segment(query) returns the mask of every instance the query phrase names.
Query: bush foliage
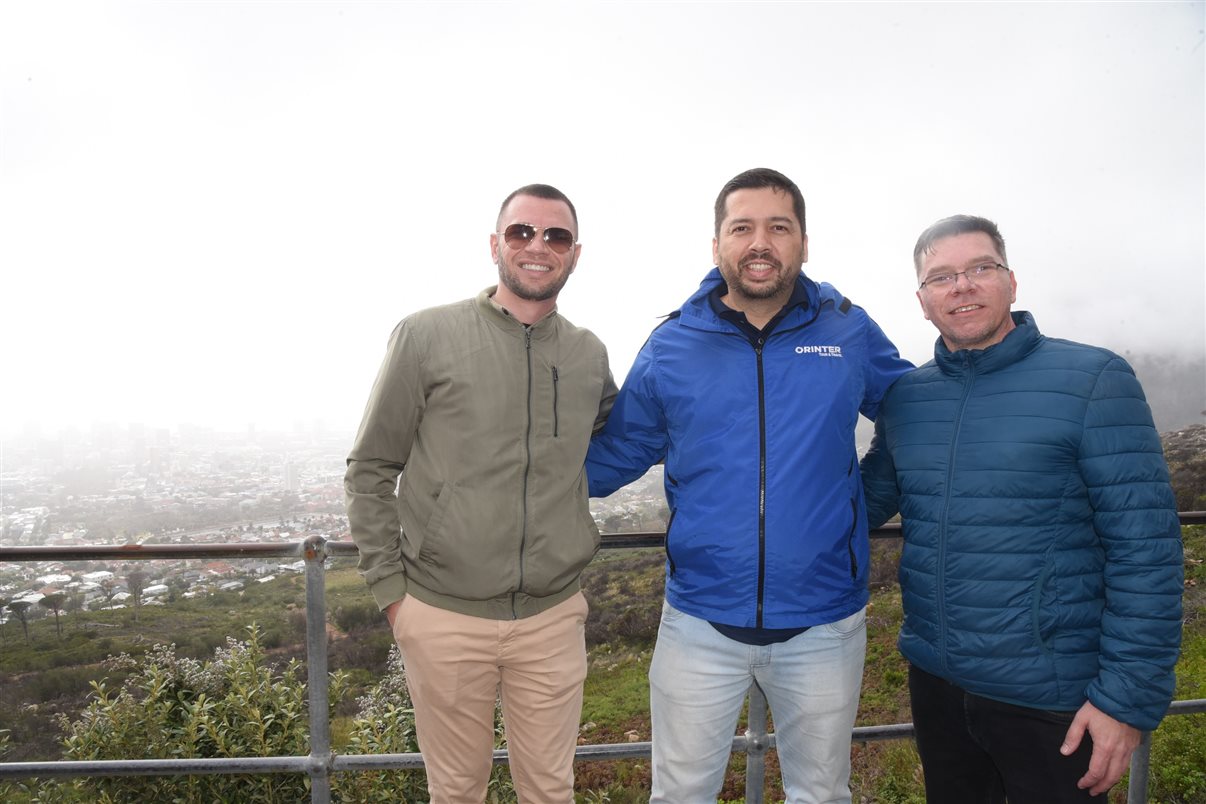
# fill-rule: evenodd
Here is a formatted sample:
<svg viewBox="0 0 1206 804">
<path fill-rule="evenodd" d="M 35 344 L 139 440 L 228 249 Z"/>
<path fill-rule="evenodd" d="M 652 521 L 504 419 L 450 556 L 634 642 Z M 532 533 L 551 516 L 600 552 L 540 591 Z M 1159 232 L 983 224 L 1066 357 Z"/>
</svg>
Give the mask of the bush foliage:
<svg viewBox="0 0 1206 804">
<path fill-rule="evenodd" d="M 110 689 L 108 678 L 93 683 L 89 704 L 75 720 L 61 716 L 66 760 L 161 759 L 302 756 L 309 754 L 307 693 L 300 663 L 294 659 L 277 668 L 266 659 L 261 630 L 253 624 L 245 641 L 230 639 L 206 661 L 179 656 L 175 645 L 156 645 L 138 660 L 125 653 L 106 660 L 106 670 L 126 678 L 116 689 Z M 92 802 L 168 801 L 183 804 L 222 801 L 292 802 L 309 800 L 308 777 L 300 773 L 260 773 L 237 775 L 128 776 L 83 778 L 66 782 L 0 784 L 0 793 L 5 801 Z M 341 752 L 349 754 L 411 753 L 419 751 L 400 653 L 393 648 L 385 675 L 359 700 Z M 331 777 L 334 802 L 414 802 L 427 800 L 426 779 L 422 770 L 337 773 Z M 515 800 L 508 770 L 501 765 L 492 771 L 487 802 Z M 332 714 L 347 692 L 346 672 L 331 673 L 329 702 Z M 500 711 L 495 707 L 496 744 L 505 745 Z M 10 743 L 8 731 L 0 731 L 0 758 L 6 753 Z"/>
<path fill-rule="evenodd" d="M 105 680 L 92 683 L 92 700 L 75 721 L 62 718 L 66 758 L 73 760 L 105 760 L 135 757 L 169 759 L 304 755 L 308 753 L 308 708 L 300 663 L 292 660 L 279 670 L 266 661 L 260 629 L 253 625 L 245 642 L 230 639 L 206 662 L 178 656 L 175 645 L 156 645 L 139 660 L 124 654 L 106 660 L 109 671 L 129 673 L 122 686 L 112 691 Z M 95 777 L 76 780 L 70 784 L 83 800 L 102 802 L 155 801 L 201 802 L 248 800 L 263 802 L 293 802 L 309 798 L 304 775 L 286 774 L 208 775 L 153 777 Z M 331 679 L 332 703 L 343 695 L 343 675 L 335 672 Z"/>
</svg>

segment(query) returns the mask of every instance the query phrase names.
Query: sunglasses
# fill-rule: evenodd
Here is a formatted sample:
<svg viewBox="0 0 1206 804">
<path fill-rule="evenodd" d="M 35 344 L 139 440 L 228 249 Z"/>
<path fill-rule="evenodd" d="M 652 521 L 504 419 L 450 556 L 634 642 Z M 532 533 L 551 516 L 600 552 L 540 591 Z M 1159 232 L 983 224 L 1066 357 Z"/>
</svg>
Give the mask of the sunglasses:
<svg viewBox="0 0 1206 804">
<path fill-rule="evenodd" d="M 538 227 L 524 223 L 516 223 L 508 226 L 501 233 L 507 245 L 516 250 L 521 250 L 536 237 L 538 232 L 543 232 L 542 238 L 552 251 L 561 254 L 566 253 L 575 246 L 575 238 L 572 232 L 564 228 L 558 227 Z"/>
</svg>

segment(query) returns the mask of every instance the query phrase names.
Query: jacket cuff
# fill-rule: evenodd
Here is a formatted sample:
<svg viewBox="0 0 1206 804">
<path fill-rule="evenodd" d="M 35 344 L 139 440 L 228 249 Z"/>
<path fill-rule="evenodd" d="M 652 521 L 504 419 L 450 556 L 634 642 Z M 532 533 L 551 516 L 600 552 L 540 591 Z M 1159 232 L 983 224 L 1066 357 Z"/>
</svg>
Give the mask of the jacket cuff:
<svg viewBox="0 0 1206 804">
<path fill-rule="evenodd" d="M 372 585 L 370 589 L 380 610 L 384 611 L 387 607 L 405 597 L 407 590 L 407 579 L 404 573 L 400 572 L 385 577 Z"/>
</svg>

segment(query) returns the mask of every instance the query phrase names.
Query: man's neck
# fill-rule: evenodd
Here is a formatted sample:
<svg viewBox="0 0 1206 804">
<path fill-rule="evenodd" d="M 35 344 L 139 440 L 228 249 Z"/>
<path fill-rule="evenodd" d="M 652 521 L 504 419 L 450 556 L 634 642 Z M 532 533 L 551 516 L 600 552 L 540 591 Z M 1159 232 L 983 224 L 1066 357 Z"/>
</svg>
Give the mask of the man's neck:
<svg viewBox="0 0 1206 804">
<path fill-rule="evenodd" d="M 731 309 L 744 313 L 748 322 L 759 330 L 763 329 L 770 320 L 775 317 L 787 302 L 791 294 L 791 287 L 786 293 L 765 299 L 749 298 L 731 291 L 720 297 L 720 301 Z"/>
<path fill-rule="evenodd" d="M 526 325 L 532 325 L 546 316 L 556 307 L 556 298 L 540 301 L 534 301 L 522 298 L 514 294 L 504 285 L 500 284 L 493 296 L 494 301 L 509 312 L 512 317 Z"/>
</svg>

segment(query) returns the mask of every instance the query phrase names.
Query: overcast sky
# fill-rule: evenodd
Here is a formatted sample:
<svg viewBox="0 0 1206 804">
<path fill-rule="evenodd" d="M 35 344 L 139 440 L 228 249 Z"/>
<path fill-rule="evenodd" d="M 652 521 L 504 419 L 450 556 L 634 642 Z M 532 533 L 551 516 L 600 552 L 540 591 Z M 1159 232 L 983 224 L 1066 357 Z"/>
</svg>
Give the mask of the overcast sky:
<svg viewBox="0 0 1206 804">
<path fill-rule="evenodd" d="M 809 276 L 831 283 L 870 312 L 910 360 L 928 360 L 936 334 L 915 301 L 910 251 L 920 231 L 938 218 L 963 211 L 999 221 L 1018 280 L 1018 308 L 1032 310 L 1045 333 L 1131 351 L 1206 353 L 1206 137 L 1204 3 L 538 3 L 8 2 L 0 12 L 0 432 L 93 422 L 279 427 L 321 419 L 329 430 L 354 430 L 393 325 L 416 309 L 469 296 L 497 279 L 487 246 L 500 200 L 530 181 L 554 184 L 576 201 L 583 256 L 560 301 L 563 314 L 602 336 L 620 382 L 657 317 L 681 305 L 711 265 L 712 202 L 725 180 L 750 166 L 776 167 L 799 183 L 808 202 Z M 1206 395 L 1198 377 L 1186 391 Z"/>
</svg>

